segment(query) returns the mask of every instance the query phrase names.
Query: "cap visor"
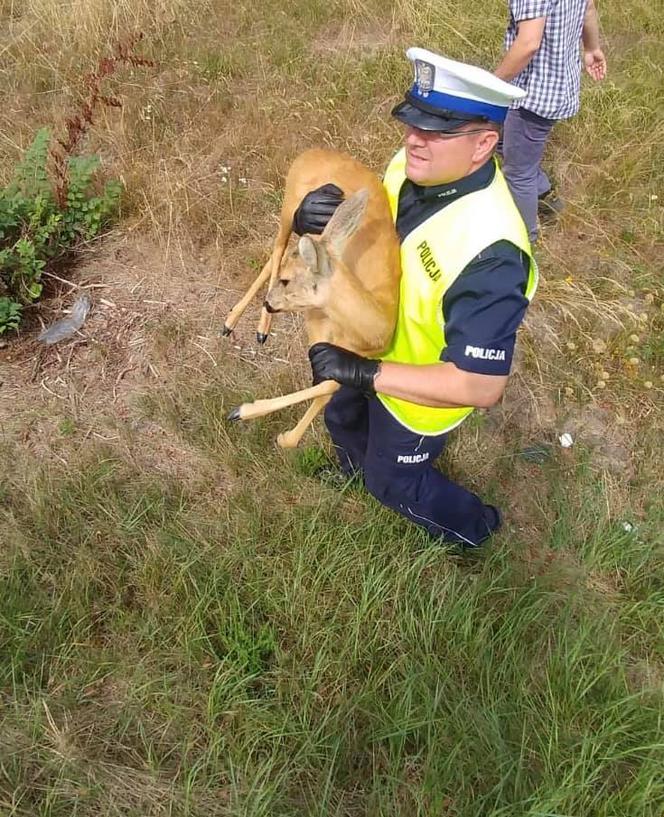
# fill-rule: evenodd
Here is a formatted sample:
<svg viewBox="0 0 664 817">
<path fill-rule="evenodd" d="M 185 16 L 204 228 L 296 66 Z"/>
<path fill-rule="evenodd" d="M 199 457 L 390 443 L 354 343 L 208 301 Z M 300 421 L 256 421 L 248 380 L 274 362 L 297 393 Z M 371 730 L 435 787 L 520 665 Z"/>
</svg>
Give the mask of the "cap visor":
<svg viewBox="0 0 664 817">
<path fill-rule="evenodd" d="M 403 123 L 424 131 L 434 131 L 445 132 L 452 131 L 461 126 L 468 123 L 469 119 L 465 118 L 449 117 L 432 114 L 414 106 L 413 104 L 406 100 L 397 105 L 392 111 L 391 115 Z"/>
</svg>

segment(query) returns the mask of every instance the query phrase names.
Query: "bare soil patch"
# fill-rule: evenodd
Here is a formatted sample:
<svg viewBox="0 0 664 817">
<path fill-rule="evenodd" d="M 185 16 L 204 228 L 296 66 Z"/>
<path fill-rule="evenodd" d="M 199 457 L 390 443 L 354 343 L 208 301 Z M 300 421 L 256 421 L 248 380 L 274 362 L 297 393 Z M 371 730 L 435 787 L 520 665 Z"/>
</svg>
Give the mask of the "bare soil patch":
<svg viewBox="0 0 664 817">
<path fill-rule="evenodd" d="M 255 365 L 257 370 L 270 366 L 282 371 L 297 365 L 298 356 L 303 362 L 303 345 L 293 330 L 298 321 L 285 315 L 275 326 L 275 334 L 264 348 L 256 347 L 254 335 L 260 301 L 250 307 L 239 329 L 230 340 L 219 336 L 224 317 L 254 274 L 235 257 L 225 258 L 214 248 L 198 253 L 181 245 L 162 247 L 146 239 L 117 234 L 75 268 L 71 285 L 62 285 L 58 294 L 39 305 L 39 322 L 47 325 L 61 317 L 81 292 L 89 293 L 94 304 L 82 329 L 71 338 L 48 348 L 38 341 L 39 325 L 34 319 L 29 330 L 7 342 L 0 351 L 0 429 L 6 442 L 18 442 L 34 456 L 53 456 L 64 461 L 67 438 L 80 436 L 119 445 L 146 469 L 158 468 L 174 475 L 200 470 L 199 456 L 170 431 L 143 417 L 137 409 L 139 396 L 161 389 L 178 378 L 203 385 L 214 375 L 227 374 L 229 385 L 237 385 L 237 365 L 240 358 Z"/>
</svg>

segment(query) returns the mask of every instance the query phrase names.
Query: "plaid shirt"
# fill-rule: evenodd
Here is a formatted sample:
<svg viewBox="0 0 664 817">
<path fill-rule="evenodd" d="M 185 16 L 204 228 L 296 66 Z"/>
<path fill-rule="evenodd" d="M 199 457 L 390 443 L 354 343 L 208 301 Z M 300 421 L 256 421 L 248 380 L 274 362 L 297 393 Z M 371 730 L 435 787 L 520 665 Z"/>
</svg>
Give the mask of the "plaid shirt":
<svg viewBox="0 0 664 817">
<path fill-rule="evenodd" d="M 576 114 L 579 108 L 581 66 L 580 45 L 587 0 L 509 0 L 510 19 L 505 38 L 505 48 L 509 49 L 516 38 L 518 22 L 546 16 L 543 38 L 539 49 L 525 69 L 512 80 L 513 84 L 527 91 L 527 96 L 513 103 L 512 107 L 522 107 L 542 117 L 550 119 L 566 119 Z"/>
</svg>

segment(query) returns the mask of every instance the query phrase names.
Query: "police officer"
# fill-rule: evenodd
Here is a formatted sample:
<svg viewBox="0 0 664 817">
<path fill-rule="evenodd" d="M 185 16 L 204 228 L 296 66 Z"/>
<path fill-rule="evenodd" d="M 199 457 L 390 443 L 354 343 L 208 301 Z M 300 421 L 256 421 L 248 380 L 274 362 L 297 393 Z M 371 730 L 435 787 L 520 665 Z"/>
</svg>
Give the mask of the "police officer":
<svg viewBox="0 0 664 817">
<path fill-rule="evenodd" d="M 380 360 L 368 359 L 326 342 L 313 345 L 309 352 L 315 382 L 331 379 L 343 385 L 327 406 L 325 420 L 345 475 L 361 474 L 366 487 L 378 500 L 427 530 L 433 536 L 474 548 L 479 545 L 500 525 L 500 512 L 432 467 L 451 432 L 477 407 L 489 407 L 501 399 L 510 369 L 517 331 L 537 284 L 537 273 L 525 227 L 493 155 L 509 105 L 524 93 L 480 68 L 453 61 L 423 49 L 412 48 L 406 53 L 414 68 L 415 82 L 391 114 L 406 126 L 404 145 L 389 164 L 383 180 L 401 243 L 402 275 L 398 319 L 392 344 Z M 344 194 L 329 184 L 306 195 L 294 217 L 294 229 L 300 233 L 320 233 Z"/>
</svg>

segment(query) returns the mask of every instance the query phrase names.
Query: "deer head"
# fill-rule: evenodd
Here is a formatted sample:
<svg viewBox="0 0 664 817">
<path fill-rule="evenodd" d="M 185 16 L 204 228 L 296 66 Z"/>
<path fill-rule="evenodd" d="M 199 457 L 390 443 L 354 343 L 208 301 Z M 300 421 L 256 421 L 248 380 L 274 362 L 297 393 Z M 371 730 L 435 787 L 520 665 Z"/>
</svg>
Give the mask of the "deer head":
<svg viewBox="0 0 664 817">
<path fill-rule="evenodd" d="M 339 205 L 320 236 L 303 235 L 295 248 L 284 259 L 276 285 L 266 294 L 265 305 L 269 312 L 296 311 L 324 307 L 335 271 L 342 263 L 342 254 L 347 243 L 357 230 L 365 213 L 369 195 L 367 189 L 361 189 Z"/>
</svg>

